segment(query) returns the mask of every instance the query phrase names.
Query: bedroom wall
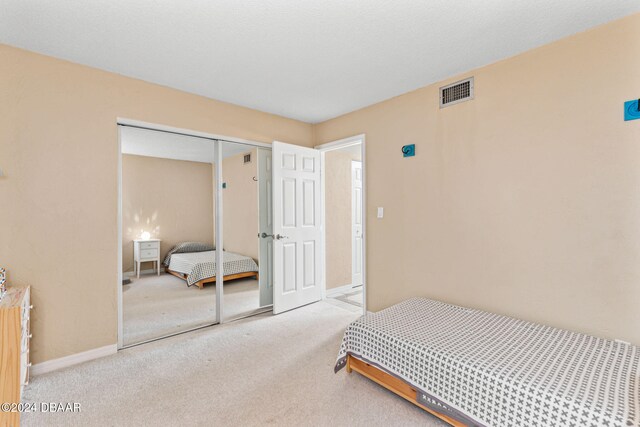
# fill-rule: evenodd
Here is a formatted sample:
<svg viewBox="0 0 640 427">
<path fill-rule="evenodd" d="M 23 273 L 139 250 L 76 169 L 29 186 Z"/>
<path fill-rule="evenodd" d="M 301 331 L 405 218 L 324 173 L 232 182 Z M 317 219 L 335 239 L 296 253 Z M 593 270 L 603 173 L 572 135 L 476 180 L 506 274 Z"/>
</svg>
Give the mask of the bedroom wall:
<svg viewBox="0 0 640 427">
<path fill-rule="evenodd" d="M 354 157 L 351 153 L 340 150 L 326 152 L 324 161 L 325 169 L 325 192 L 326 258 L 326 288 L 330 289 L 351 284 L 352 280 L 352 202 L 351 163 Z"/>
<path fill-rule="evenodd" d="M 266 142 L 278 140 L 309 146 L 313 142 L 311 125 L 198 96 L 0 44 L 0 159 L 4 176 L 0 178 L 0 264 L 8 269 L 9 283 L 31 284 L 34 308 L 32 316 L 33 339 L 31 357 L 37 363 L 113 344 L 117 342 L 118 230 L 118 133 L 116 122 L 119 117 Z"/>
<path fill-rule="evenodd" d="M 623 122 L 623 101 L 640 97 L 640 13 L 513 57 L 314 126 L 316 145 L 361 133 L 366 133 L 368 265 L 368 310 L 378 310 L 413 296 L 423 296 L 601 336 L 626 340 L 640 345 L 640 121 Z M 438 104 L 438 87 L 468 76 L 475 76 L 475 100 L 441 109 Z M 416 158 L 402 158 L 401 145 L 416 143 Z M 377 206 L 385 207 L 385 218 L 376 220 Z"/>
<path fill-rule="evenodd" d="M 212 169 L 210 164 L 204 163 L 124 154 L 122 158 L 122 208 L 123 230 L 122 234 L 123 272 L 133 271 L 133 240 L 140 238 L 141 232 L 150 231 L 152 238 L 161 238 L 161 262 L 169 250 L 177 243 L 185 241 L 195 241 L 213 244 L 213 190 Z M 153 267 L 151 263 L 142 263 L 142 269 Z"/>
<path fill-rule="evenodd" d="M 257 261 L 259 260 L 259 241 L 257 237 L 258 229 L 258 183 L 252 179 L 258 175 L 257 166 L 257 150 L 253 149 L 240 154 L 228 157 L 223 160 L 223 178 L 227 187 L 223 191 L 224 242 L 225 250 L 248 256 Z M 252 161 L 247 164 L 243 164 L 243 155 L 247 153 L 251 153 Z"/>
</svg>

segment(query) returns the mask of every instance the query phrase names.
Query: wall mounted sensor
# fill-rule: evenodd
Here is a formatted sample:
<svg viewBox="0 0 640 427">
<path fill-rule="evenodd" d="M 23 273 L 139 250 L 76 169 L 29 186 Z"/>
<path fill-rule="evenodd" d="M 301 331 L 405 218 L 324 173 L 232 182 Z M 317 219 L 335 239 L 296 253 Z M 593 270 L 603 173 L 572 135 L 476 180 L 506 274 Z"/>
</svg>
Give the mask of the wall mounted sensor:
<svg viewBox="0 0 640 427">
<path fill-rule="evenodd" d="M 633 120 L 640 119 L 640 98 L 635 100 L 628 101 L 624 103 L 624 120 L 627 121 Z"/>
<path fill-rule="evenodd" d="M 404 157 L 411 157 L 415 156 L 415 144 L 410 144 L 402 147 L 403 158 Z"/>
</svg>

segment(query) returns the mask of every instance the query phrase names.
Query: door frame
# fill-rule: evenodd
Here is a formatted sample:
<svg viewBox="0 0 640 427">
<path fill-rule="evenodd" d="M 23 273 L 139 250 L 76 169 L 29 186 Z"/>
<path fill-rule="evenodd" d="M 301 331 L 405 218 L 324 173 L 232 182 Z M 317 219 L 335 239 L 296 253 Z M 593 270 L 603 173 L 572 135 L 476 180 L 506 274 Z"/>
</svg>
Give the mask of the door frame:
<svg viewBox="0 0 640 427">
<path fill-rule="evenodd" d="M 354 260 L 356 257 L 356 246 L 353 244 L 356 240 L 356 235 L 354 232 L 354 225 L 355 209 L 353 205 L 353 201 L 354 199 L 353 195 L 355 191 L 354 180 L 354 165 L 358 164 L 362 175 L 362 167 L 363 163 L 361 158 L 361 160 L 351 160 L 351 188 L 352 194 L 351 201 L 352 199 L 351 220 L 351 233 L 352 249 L 351 253 L 352 259 L 352 285 L 356 284 L 353 280 L 354 274 L 353 269 L 355 264 Z M 361 222 L 360 226 L 363 227 L 364 209 L 363 201 L 362 197 L 364 190 L 361 186 L 361 198 L 360 205 L 361 215 L 360 222 Z M 361 263 L 360 282 L 362 282 L 363 272 L 363 259 L 361 254 Z M 363 242 L 361 242 L 362 247 L 361 250 L 365 249 L 364 248 Z"/>
<path fill-rule="evenodd" d="M 362 192 L 362 237 L 363 253 L 362 277 L 363 299 L 362 304 L 363 314 L 367 314 L 367 220 L 368 216 L 367 211 L 367 189 L 366 152 L 366 134 L 360 134 L 338 140 L 315 146 L 314 148 L 321 151 L 321 200 L 322 206 L 321 215 L 322 235 L 321 242 L 322 248 L 321 252 L 322 274 L 321 284 L 322 288 L 322 298 L 326 300 L 326 223 L 325 218 L 326 214 L 325 181 L 325 152 L 332 151 L 360 144 L 361 154 L 363 187 Z"/>
<path fill-rule="evenodd" d="M 124 341 L 123 298 L 122 282 L 124 275 L 122 269 L 122 223 L 122 155 L 121 126 L 129 126 L 147 129 L 151 131 L 160 131 L 201 138 L 210 139 L 214 144 L 214 158 L 217 164 L 217 160 L 221 155 L 222 146 L 220 142 L 229 142 L 242 144 L 253 147 L 272 148 L 271 144 L 239 138 L 158 124 L 132 119 L 116 117 L 118 158 L 117 173 L 117 286 L 117 346 L 118 350 L 125 348 Z M 150 340 L 129 345 L 133 346 L 202 328 L 224 323 L 223 308 L 223 298 L 224 280 L 222 276 L 216 284 L 216 317 L 215 321 L 187 330 Z M 216 179 L 215 203 L 216 207 L 214 214 L 216 232 L 220 227 L 220 232 L 215 233 L 216 247 L 223 248 L 223 225 L 222 206 L 223 200 L 221 179 Z M 222 170 L 221 166 L 215 168 L 217 176 L 221 178 Z M 218 258 L 221 272 L 224 267 L 221 262 L 222 252 Z"/>
</svg>

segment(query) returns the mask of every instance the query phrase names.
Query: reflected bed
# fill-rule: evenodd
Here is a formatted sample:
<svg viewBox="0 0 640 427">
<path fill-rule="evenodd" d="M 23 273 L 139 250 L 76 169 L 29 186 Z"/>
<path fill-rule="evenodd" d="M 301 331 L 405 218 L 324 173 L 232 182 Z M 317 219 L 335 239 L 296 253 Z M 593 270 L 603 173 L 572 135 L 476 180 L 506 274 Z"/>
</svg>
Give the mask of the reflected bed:
<svg viewBox="0 0 640 427">
<path fill-rule="evenodd" d="M 206 283 L 216 283 L 217 266 L 216 263 L 216 250 L 211 251 L 184 253 L 176 253 L 172 254 L 168 263 L 167 272 L 186 281 L 187 286 L 197 285 L 201 290 Z M 223 258 L 224 280 L 226 281 L 235 279 L 252 277 L 258 280 L 258 266 L 254 260 L 250 257 L 226 251 L 223 251 Z"/>
</svg>

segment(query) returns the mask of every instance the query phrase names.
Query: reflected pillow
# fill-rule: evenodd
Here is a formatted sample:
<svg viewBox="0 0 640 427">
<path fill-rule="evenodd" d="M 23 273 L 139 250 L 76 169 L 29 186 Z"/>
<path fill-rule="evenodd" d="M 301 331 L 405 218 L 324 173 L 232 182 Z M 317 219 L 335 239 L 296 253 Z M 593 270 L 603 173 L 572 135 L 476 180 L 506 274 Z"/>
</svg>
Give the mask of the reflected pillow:
<svg viewBox="0 0 640 427">
<path fill-rule="evenodd" d="M 162 264 L 168 267 L 170 263 L 170 259 L 172 254 L 177 253 L 188 253 L 210 251 L 215 250 L 215 246 L 210 244 L 199 242 L 181 242 L 174 246 L 167 254 Z"/>
</svg>

